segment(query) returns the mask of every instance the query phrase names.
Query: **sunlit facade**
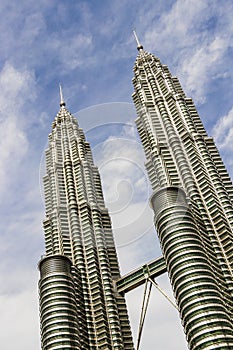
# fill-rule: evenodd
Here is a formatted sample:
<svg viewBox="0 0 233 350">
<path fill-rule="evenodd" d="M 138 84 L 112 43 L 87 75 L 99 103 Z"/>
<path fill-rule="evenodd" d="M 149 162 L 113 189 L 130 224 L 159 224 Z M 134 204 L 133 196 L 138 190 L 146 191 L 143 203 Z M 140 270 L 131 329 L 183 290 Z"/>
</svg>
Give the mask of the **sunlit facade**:
<svg viewBox="0 0 233 350">
<path fill-rule="evenodd" d="M 78 125 L 77 121 L 66 108 L 61 94 L 60 109 L 53 123 L 46 152 L 46 174 L 44 178 L 44 189 L 46 213 L 44 222 L 45 244 L 46 252 L 39 264 L 40 276 L 39 284 L 42 350 L 63 349 L 81 349 L 85 350 L 106 349 L 133 349 L 132 339 L 124 297 L 118 294 L 114 286 L 114 281 L 120 277 L 118 264 L 109 215 L 104 203 L 99 172 L 93 161 L 89 143 L 85 139 L 83 131 Z"/>
<path fill-rule="evenodd" d="M 213 349 L 233 349 L 233 213 L 233 186 L 217 149 L 212 138 L 208 136 L 200 119 L 192 99 L 186 96 L 177 78 L 172 76 L 167 66 L 162 64 L 158 58 L 144 50 L 136 37 L 138 45 L 138 54 L 134 67 L 134 75 L 133 82 L 134 88 L 133 99 L 137 112 L 137 118 L 136 123 L 145 152 L 146 158 L 146 166 L 154 194 L 151 199 L 151 204 L 155 214 L 155 224 L 184 329 L 190 350 Z"/>
</svg>

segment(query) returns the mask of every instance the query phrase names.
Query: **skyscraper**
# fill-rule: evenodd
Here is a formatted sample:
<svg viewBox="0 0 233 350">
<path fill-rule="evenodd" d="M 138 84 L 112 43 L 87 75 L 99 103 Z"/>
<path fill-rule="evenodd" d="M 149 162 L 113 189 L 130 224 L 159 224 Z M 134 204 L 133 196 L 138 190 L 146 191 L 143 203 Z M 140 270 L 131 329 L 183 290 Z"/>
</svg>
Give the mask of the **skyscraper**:
<svg viewBox="0 0 233 350">
<path fill-rule="evenodd" d="M 142 267 L 121 279 L 108 212 L 105 208 L 99 173 L 93 162 L 90 146 L 76 120 L 67 109 L 61 92 L 60 110 L 54 120 L 46 154 L 46 172 L 44 183 L 46 214 L 44 225 L 46 253 L 39 263 L 41 277 L 39 282 L 41 323 L 42 350 L 81 349 L 89 350 L 106 349 L 133 349 L 132 339 L 124 297 L 117 291 L 127 292 L 147 280 L 148 276 L 156 277 L 167 269 L 190 350 L 198 350 L 233 349 L 233 243 L 233 186 L 212 138 L 208 136 L 202 123 L 192 100 L 186 96 L 177 78 L 172 76 L 167 66 L 162 64 L 158 58 L 145 51 L 136 36 L 139 52 L 135 63 L 133 80 L 134 88 L 133 98 L 137 113 L 136 123 L 146 155 L 146 166 L 153 191 L 151 203 L 155 216 L 155 224 L 160 241 L 164 259 L 160 258 Z"/>
<path fill-rule="evenodd" d="M 104 203 L 99 172 L 93 161 L 89 143 L 85 139 L 83 131 L 78 125 L 77 121 L 66 108 L 61 89 L 60 109 L 53 123 L 46 152 L 46 174 L 44 178 L 44 187 L 46 214 L 44 222 L 45 244 L 46 251 L 45 255 L 39 263 L 41 277 L 39 283 L 41 327 L 42 350 L 63 349 L 129 349 L 133 349 L 132 339 L 124 297 L 118 294 L 114 287 L 114 281 L 120 277 L 118 264 L 109 215 Z"/>
<path fill-rule="evenodd" d="M 217 149 L 212 138 L 208 136 L 198 114 L 192 99 L 186 96 L 177 78 L 172 76 L 167 66 L 162 64 L 158 58 L 144 50 L 135 33 L 138 49 L 138 54 L 134 67 L 134 76 L 133 80 L 134 88 L 133 98 L 137 112 L 136 123 L 145 152 L 146 158 L 146 166 L 154 193 L 151 199 L 151 203 L 155 216 L 155 224 L 160 241 L 168 272 L 189 346 L 191 350 L 210 349 L 233 349 L 233 191 L 233 186 Z"/>
</svg>

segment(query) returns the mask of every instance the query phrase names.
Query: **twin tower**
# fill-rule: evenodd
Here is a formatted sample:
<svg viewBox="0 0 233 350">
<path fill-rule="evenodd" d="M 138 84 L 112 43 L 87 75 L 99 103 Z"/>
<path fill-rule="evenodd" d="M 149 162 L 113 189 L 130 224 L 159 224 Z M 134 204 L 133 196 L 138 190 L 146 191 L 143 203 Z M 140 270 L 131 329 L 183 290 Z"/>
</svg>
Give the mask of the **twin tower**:
<svg viewBox="0 0 233 350">
<path fill-rule="evenodd" d="M 233 186 L 213 140 L 206 132 L 192 100 L 185 95 L 177 78 L 172 76 L 167 66 L 162 64 L 158 58 L 144 50 L 138 39 L 138 54 L 134 67 L 134 88 L 133 99 L 137 113 L 136 123 L 146 157 L 146 167 L 153 191 L 151 202 L 154 213 L 155 227 L 160 240 L 162 252 L 162 273 L 167 269 L 190 350 L 233 349 Z M 68 110 L 61 95 L 60 109 L 53 123 L 46 152 L 46 174 L 44 178 L 45 207 L 46 211 L 44 225 L 46 253 L 39 263 L 40 277 L 39 284 L 42 350 L 134 350 L 123 289 L 119 288 L 121 280 L 109 214 L 104 202 L 99 172 L 93 161 L 90 146 L 76 120 Z"/>
</svg>

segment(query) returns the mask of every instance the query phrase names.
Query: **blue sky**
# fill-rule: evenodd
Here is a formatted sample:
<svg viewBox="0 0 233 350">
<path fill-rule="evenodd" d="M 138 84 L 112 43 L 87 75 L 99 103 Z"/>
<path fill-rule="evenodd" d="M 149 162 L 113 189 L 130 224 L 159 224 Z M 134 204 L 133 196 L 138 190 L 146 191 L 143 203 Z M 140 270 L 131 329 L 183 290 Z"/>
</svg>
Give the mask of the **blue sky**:
<svg viewBox="0 0 233 350">
<path fill-rule="evenodd" d="M 38 278 L 37 263 L 44 251 L 42 223 L 44 215 L 43 201 L 41 195 L 41 178 L 43 170 L 41 162 L 53 119 L 59 108 L 59 81 L 63 86 L 63 90 L 68 109 L 76 115 L 93 146 L 93 153 L 102 175 L 106 201 L 112 217 L 121 268 L 124 273 L 152 259 L 160 254 L 152 223 L 152 214 L 147 205 L 150 189 L 143 165 L 143 153 L 133 124 L 135 114 L 131 99 L 133 67 L 137 52 L 131 29 L 135 28 L 144 48 L 158 56 L 164 64 L 168 65 L 173 75 L 178 76 L 187 95 L 193 98 L 209 134 L 214 136 L 229 171 L 233 175 L 232 153 L 233 121 L 233 54 L 233 25 L 232 21 L 233 5 L 231 0 L 214 0 L 140 1 L 136 0 L 118 1 L 77 1 L 41 0 L 36 2 L 31 0 L 11 1 L 1 0 L 0 43 L 0 192 L 1 196 L 0 211 L 0 327 L 3 331 L 0 335 L 0 343 L 6 350 L 28 350 L 40 348 L 37 296 L 37 284 Z M 158 292 L 154 291 L 142 341 L 142 350 L 150 349 L 156 342 L 158 349 L 184 350 L 186 346 L 177 314 Z M 138 289 L 127 296 L 134 334 L 136 333 L 143 290 Z M 164 289 L 169 289 L 167 281 L 164 277 L 159 280 Z"/>
</svg>

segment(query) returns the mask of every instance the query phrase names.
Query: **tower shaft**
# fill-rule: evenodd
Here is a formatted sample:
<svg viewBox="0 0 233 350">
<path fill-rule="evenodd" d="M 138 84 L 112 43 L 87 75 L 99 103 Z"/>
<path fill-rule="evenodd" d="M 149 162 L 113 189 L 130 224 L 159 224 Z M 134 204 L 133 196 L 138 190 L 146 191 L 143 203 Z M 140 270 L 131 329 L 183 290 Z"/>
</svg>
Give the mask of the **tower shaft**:
<svg viewBox="0 0 233 350">
<path fill-rule="evenodd" d="M 155 223 L 171 282 L 190 349 L 194 350 L 207 349 L 233 349 L 233 327 L 232 323 L 233 309 L 233 246 L 232 242 L 233 214 L 233 186 L 212 138 L 208 136 L 202 123 L 192 100 L 185 95 L 177 78 L 172 76 L 167 66 L 161 64 L 160 60 L 140 47 L 138 56 L 135 63 L 133 80 L 134 88 L 133 98 L 137 113 L 136 123 L 146 155 L 146 166 L 154 193 L 152 197 L 152 204 L 155 214 Z"/>
<path fill-rule="evenodd" d="M 39 283 L 40 295 L 42 350 L 63 349 L 133 349 L 133 345 L 126 307 L 124 298 L 117 293 L 114 288 L 114 280 L 120 277 L 118 262 L 113 237 L 110 218 L 104 202 L 99 172 L 93 161 L 90 146 L 86 140 L 83 131 L 78 125 L 77 121 L 66 108 L 62 97 L 61 108 L 54 121 L 52 131 L 49 135 L 49 141 L 46 153 L 46 174 L 44 178 L 44 186 L 46 215 L 44 224 L 46 255 L 39 263 L 41 278 Z"/>
</svg>

